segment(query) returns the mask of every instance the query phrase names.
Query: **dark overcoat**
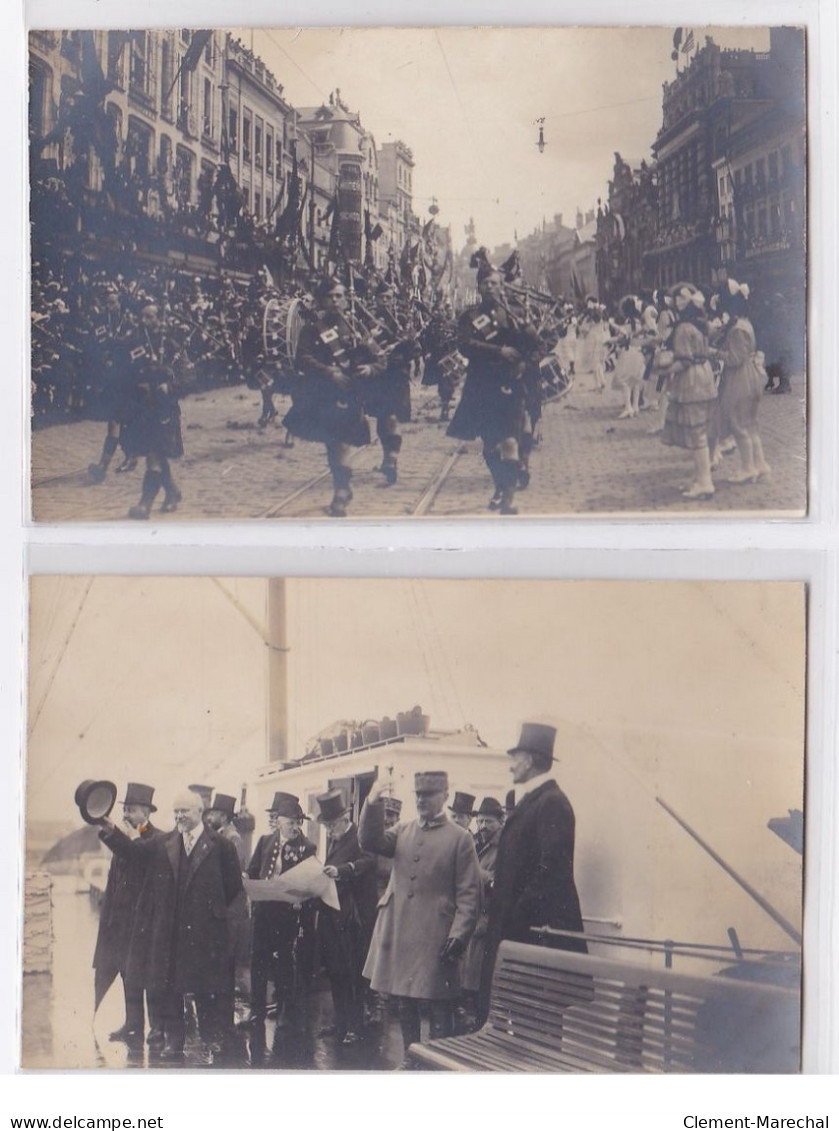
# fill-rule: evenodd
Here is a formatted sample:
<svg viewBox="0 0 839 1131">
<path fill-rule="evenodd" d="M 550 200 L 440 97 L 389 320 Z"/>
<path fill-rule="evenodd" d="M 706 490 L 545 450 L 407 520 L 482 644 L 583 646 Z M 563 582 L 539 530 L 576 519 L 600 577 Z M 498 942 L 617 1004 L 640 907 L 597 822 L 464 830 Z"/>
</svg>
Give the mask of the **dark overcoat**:
<svg viewBox="0 0 839 1131">
<path fill-rule="evenodd" d="M 136 921 L 130 944 L 126 972 L 126 983 L 145 987 L 151 992 L 198 993 L 202 994 L 226 992 L 229 981 L 228 910 L 243 888 L 238 860 L 234 846 L 211 829 L 204 828 L 188 858 L 183 853 L 181 835 L 176 829 L 148 842 L 148 866 L 137 909 Z M 179 871 L 182 867 L 186 869 L 179 891 Z"/>
<path fill-rule="evenodd" d="M 99 971 L 107 969 L 124 974 L 136 908 L 145 876 L 149 854 L 141 852 L 113 852 L 104 895 L 100 910 L 99 928 L 92 966 Z M 128 841 L 132 844 L 146 843 L 161 832 L 149 823 L 143 828 L 137 841 Z M 110 849 L 112 845 L 112 833 L 103 829 L 98 836 Z"/>
<path fill-rule="evenodd" d="M 463 989 L 472 992 L 479 990 L 489 919 L 489 907 L 491 902 L 496 860 L 502 829 L 499 829 L 490 840 L 477 849 L 478 862 L 480 867 L 482 885 L 477 924 L 464 956 L 462 967 L 462 979 Z"/>
<path fill-rule="evenodd" d="M 574 878 L 575 817 L 571 804 L 555 781 L 549 780 L 522 798 L 508 817 L 501 833 L 495 863 L 492 897 L 490 904 L 482 992 L 488 994 L 496 952 L 502 939 L 531 943 L 537 941 L 530 933 L 530 927 L 545 926 L 581 932 L 583 928 L 580 904 Z M 587 952 L 583 939 L 556 939 L 552 944 L 561 949 Z"/>
<path fill-rule="evenodd" d="M 352 824 L 345 834 L 336 840 L 330 839 L 325 863 L 338 869 L 336 884 L 340 907 L 339 912 L 322 904 L 318 912 L 318 931 L 322 944 L 341 954 L 349 968 L 360 970 L 366 957 L 376 913 L 377 898 L 376 857 L 360 848 L 357 827 Z"/>
</svg>

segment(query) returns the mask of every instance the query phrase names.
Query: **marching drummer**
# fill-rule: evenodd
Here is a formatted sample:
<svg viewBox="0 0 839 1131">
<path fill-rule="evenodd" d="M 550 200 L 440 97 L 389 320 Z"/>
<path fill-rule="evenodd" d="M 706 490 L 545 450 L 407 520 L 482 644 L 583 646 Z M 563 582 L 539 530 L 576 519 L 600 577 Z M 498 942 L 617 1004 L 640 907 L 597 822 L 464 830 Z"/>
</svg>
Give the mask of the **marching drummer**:
<svg viewBox="0 0 839 1131">
<path fill-rule="evenodd" d="M 289 433 L 302 439 L 325 443 L 327 460 L 333 483 L 333 498 L 325 512 L 334 517 L 345 517 L 352 497 L 349 457 L 351 448 L 370 444 L 370 428 L 363 407 L 363 383 L 385 372 L 386 358 L 377 342 L 352 319 L 345 286 L 336 279 L 327 277 L 315 289 L 316 305 L 313 318 L 301 328 L 295 363 L 301 379 L 293 395 L 292 405 L 283 422 Z"/>
</svg>

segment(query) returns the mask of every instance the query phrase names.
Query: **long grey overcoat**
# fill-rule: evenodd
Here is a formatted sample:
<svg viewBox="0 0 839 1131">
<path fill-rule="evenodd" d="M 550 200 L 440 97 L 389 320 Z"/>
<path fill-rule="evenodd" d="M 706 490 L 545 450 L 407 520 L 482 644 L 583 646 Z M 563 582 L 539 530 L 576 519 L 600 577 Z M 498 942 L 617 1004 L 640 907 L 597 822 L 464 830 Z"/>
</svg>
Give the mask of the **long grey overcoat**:
<svg viewBox="0 0 839 1131">
<path fill-rule="evenodd" d="M 459 994 L 458 966 L 441 963 L 439 954 L 448 938 L 461 940 L 465 945 L 473 933 L 477 919 L 481 877 L 473 840 L 468 832 L 452 823 L 443 813 L 425 824 L 416 819 L 385 831 L 382 802 L 365 803 L 359 823 L 359 839 L 362 849 L 393 858 L 393 868 L 388 886 L 378 905 L 378 916 L 363 973 L 375 991 L 403 997 L 421 999 L 449 999 Z"/>
</svg>

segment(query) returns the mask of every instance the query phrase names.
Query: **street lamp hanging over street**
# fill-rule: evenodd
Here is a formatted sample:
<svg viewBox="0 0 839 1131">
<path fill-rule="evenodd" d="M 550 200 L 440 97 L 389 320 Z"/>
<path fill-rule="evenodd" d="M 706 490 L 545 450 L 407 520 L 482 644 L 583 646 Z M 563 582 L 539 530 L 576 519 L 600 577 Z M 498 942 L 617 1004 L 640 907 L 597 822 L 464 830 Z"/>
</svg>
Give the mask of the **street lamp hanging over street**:
<svg viewBox="0 0 839 1131">
<path fill-rule="evenodd" d="M 545 118 L 543 117 L 536 120 L 536 124 L 538 125 L 538 139 L 536 143 L 538 149 L 541 155 L 543 153 L 546 145 L 547 144 L 544 137 L 544 126 Z"/>
</svg>

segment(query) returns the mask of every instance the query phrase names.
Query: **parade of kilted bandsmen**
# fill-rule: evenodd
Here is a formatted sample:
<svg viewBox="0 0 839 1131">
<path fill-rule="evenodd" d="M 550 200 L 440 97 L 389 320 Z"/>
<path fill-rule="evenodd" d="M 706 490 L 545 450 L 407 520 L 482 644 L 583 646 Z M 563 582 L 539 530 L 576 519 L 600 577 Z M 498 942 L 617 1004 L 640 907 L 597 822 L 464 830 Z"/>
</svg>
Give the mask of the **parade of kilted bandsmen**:
<svg viewBox="0 0 839 1131">
<path fill-rule="evenodd" d="M 323 513 L 339 519 L 352 511 L 352 451 L 377 439 L 381 447 L 380 483 L 390 487 L 423 446 L 422 427 L 404 444 L 400 426 L 412 420 L 412 385 L 435 387 L 442 421 L 453 439 L 482 442 L 489 510 L 505 516 L 517 514 L 516 494 L 529 486 L 540 439 L 540 418 L 545 401 L 565 396 L 579 379 L 621 392 L 620 421 L 649 410 L 650 434 L 685 450 L 685 481 L 672 487 L 687 502 L 714 496 L 714 473 L 724 454 L 737 452 L 736 469 L 725 471 L 725 481 L 751 485 L 771 476 L 761 445 L 758 417 L 763 392 L 789 393 L 789 348 L 781 333 L 757 343 L 749 309 L 749 287 L 729 278 L 713 293 L 686 281 L 661 291 L 626 296 L 610 310 L 593 296 L 551 297 L 524 283 L 516 253 L 496 268 L 482 247 L 473 256 L 476 302 L 456 312 L 449 292 L 410 262 L 391 264 L 387 272 L 337 262 L 331 274 L 299 276 L 283 285 L 263 268 L 246 283 L 232 276 L 204 276 L 141 265 L 118 273 L 92 269 L 73 284 L 43 265 L 33 281 L 33 423 L 91 414 L 104 424 L 101 450 L 92 451 L 87 481 L 100 490 L 110 471 L 133 471 L 142 460 L 142 484 L 128 517 L 139 520 L 176 510 L 190 484 L 176 479 L 172 468 L 184 453 L 181 402 L 191 390 L 241 382 L 262 395 L 258 427 L 277 427 L 278 444 L 292 446 L 296 439 L 322 445 L 333 495 L 324 494 Z"/>
<path fill-rule="evenodd" d="M 117 979 L 123 985 L 125 1018 L 109 1039 L 146 1054 L 148 1067 L 182 1064 L 193 1045 L 213 1066 L 244 1067 L 265 1064 L 283 1034 L 315 1036 L 343 1049 L 376 1050 L 390 1017 L 402 1033 L 402 1068 L 414 1067 L 409 1048 L 418 1042 L 474 1032 L 486 1021 L 495 956 L 502 941 L 537 942 L 531 927 L 561 930 L 552 943 L 563 949 L 586 951 L 581 910 L 574 878 L 575 817 L 571 804 L 554 778 L 555 727 L 526 721 L 508 754 L 511 788 L 503 800 L 454 790 L 444 769 L 414 774 L 414 817 L 393 795 L 390 779 L 380 776 L 366 796 L 356 825 L 345 791 L 332 787 L 316 797 L 317 813 L 306 815 L 296 795 L 277 790 L 266 813 L 269 831 L 259 837 L 248 860 L 238 828 L 235 797 L 195 784 L 175 794 L 171 820 L 156 813 L 153 785 L 131 782 L 124 788 L 121 822 L 99 817 L 100 838 L 112 853 L 94 957 L 94 1012 Z M 334 886 L 334 898 L 306 896 L 300 885 L 291 894 L 248 898 L 245 893 L 286 878 L 305 862 Z M 328 982 L 332 1004 L 315 1035 L 310 1000 L 320 977 Z M 323 860 L 302 829 L 308 819 L 323 827 Z M 266 1028 L 275 1042 L 266 1046 Z"/>
</svg>

